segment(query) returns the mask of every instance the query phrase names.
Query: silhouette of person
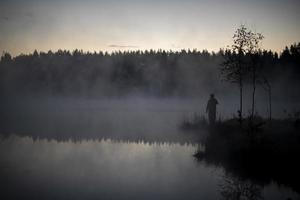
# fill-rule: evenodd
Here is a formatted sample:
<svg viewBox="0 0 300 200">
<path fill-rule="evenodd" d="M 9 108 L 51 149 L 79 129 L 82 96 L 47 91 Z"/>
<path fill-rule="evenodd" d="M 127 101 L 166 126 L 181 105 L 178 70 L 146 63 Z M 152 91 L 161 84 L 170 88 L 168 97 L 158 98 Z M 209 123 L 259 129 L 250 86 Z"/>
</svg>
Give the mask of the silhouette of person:
<svg viewBox="0 0 300 200">
<path fill-rule="evenodd" d="M 216 119 L 216 106 L 218 103 L 218 102 L 215 98 L 213 93 L 212 95 L 211 93 L 210 98 L 207 103 L 206 112 L 207 114 L 208 112 L 209 124 L 212 125 L 215 123 Z"/>
</svg>

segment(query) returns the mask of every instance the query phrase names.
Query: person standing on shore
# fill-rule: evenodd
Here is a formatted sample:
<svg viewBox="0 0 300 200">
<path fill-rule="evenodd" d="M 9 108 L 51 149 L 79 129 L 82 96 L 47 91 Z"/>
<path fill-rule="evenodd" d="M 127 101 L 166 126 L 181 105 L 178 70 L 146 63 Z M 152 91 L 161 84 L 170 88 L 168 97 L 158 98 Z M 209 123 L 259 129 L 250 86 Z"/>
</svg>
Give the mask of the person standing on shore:
<svg viewBox="0 0 300 200">
<path fill-rule="evenodd" d="M 211 93 L 210 98 L 207 103 L 206 112 L 207 113 L 208 113 L 209 124 L 211 125 L 215 124 L 216 118 L 216 106 L 218 103 L 217 99 L 214 96 L 214 94 L 212 94 Z"/>
</svg>

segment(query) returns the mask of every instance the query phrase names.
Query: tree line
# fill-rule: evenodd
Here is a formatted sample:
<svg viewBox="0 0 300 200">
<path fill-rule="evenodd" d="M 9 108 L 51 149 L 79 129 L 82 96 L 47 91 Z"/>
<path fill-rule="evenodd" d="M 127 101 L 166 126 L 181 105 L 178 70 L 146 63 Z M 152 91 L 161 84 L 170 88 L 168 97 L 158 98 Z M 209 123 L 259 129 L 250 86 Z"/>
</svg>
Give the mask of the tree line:
<svg viewBox="0 0 300 200">
<path fill-rule="evenodd" d="M 0 92 L 2 95 L 21 94 L 41 94 L 64 95 L 111 96 L 120 96 L 137 93 L 158 96 L 192 96 L 218 89 L 223 87 L 224 83 L 221 79 L 219 72 L 221 66 L 229 59 L 237 57 L 241 60 L 248 59 L 249 55 L 236 51 L 220 49 L 218 52 L 199 51 L 195 49 L 191 50 L 172 51 L 158 50 L 111 52 L 84 52 L 80 50 L 69 51 L 65 50 L 42 52 L 35 51 L 31 54 L 13 57 L 8 53 L 3 53 L 0 63 Z M 299 80 L 300 70 L 300 42 L 285 48 L 281 54 L 274 52 L 260 49 L 255 52 L 255 62 L 259 62 L 259 67 L 255 68 L 255 74 L 263 74 L 269 82 L 276 81 L 277 78 L 281 76 L 281 71 L 288 71 L 289 75 L 288 79 Z M 251 84 L 251 77 L 245 76 L 242 84 Z"/>
</svg>

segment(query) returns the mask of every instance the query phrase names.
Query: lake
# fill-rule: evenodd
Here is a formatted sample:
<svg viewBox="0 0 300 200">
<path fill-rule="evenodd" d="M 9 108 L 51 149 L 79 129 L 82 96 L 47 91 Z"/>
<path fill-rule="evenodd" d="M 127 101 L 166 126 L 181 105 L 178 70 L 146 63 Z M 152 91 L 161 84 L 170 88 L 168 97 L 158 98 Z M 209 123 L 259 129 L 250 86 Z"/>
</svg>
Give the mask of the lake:
<svg viewBox="0 0 300 200">
<path fill-rule="evenodd" d="M 262 185 L 252 180 L 239 177 L 226 171 L 222 165 L 211 165 L 203 161 L 198 161 L 192 156 L 198 148 L 205 150 L 203 146 L 197 144 L 197 138 L 207 133 L 182 133 L 178 127 L 184 116 L 190 117 L 196 109 L 196 104 L 189 103 L 161 101 L 153 103 L 139 100 L 133 101 L 121 101 L 117 100 L 108 102 L 90 101 L 89 103 L 78 101 L 74 104 L 51 101 L 38 104 L 15 105 L 14 109 L 5 108 L 1 115 L 0 154 L 0 185 L 1 195 L 8 199 L 209 199 L 227 199 L 241 193 L 241 199 L 296 199 L 300 196 L 289 188 L 272 181 L 267 184 Z"/>
</svg>

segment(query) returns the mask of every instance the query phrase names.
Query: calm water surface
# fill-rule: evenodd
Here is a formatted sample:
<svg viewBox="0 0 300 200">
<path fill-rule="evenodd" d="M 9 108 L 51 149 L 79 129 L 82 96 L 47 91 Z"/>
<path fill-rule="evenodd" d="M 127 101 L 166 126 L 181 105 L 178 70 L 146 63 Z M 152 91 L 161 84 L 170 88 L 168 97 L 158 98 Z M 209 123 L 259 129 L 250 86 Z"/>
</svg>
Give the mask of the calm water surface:
<svg viewBox="0 0 300 200">
<path fill-rule="evenodd" d="M 134 101 L 111 101 L 107 102 L 91 101 L 87 102 L 73 101 L 63 103 L 52 101 L 40 103 L 21 104 L 3 108 L 0 117 L 1 121 L 0 128 L 0 192 L 3 199 L 152 199 L 222 199 L 240 193 L 244 195 L 242 199 L 285 199 L 289 197 L 296 199 L 300 197 L 288 188 L 272 183 L 262 186 L 247 180 L 243 180 L 226 172 L 222 166 L 212 166 L 195 160 L 193 156 L 198 147 L 196 143 L 199 135 L 181 133 L 178 127 L 184 116 L 191 116 L 194 111 L 202 111 L 197 102 L 186 104 L 180 102 L 158 101 L 150 103 L 144 100 Z"/>
<path fill-rule="evenodd" d="M 73 142 L 69 141 L 63 142 L 40 140 L 35 141 L 29 137 L 10 136 L 9 138 L 2 138 L 0 144 L 0 174 L 1 194 L 8 199 L 21 199 L 25 198 L 46 199 L 222 199 L 222 192 L 226 188 L 234 188 L 236 179 L 226 174 L 221 167 L 208 166 L 204 163 L 197 162 L 192 156 L 197 147 L 192 145 L 183 145 L 170 143 L 118 142 L 107 140 Z M 288 189 L 271 184 L 263 188 L 252 184 L 251 186 L 262 196 L 266 199 L 287 199 L 285 197 L 298 196 Z M 248 182 L 243 182 L 238 183 L 247 186 Z"/>
</svg>

